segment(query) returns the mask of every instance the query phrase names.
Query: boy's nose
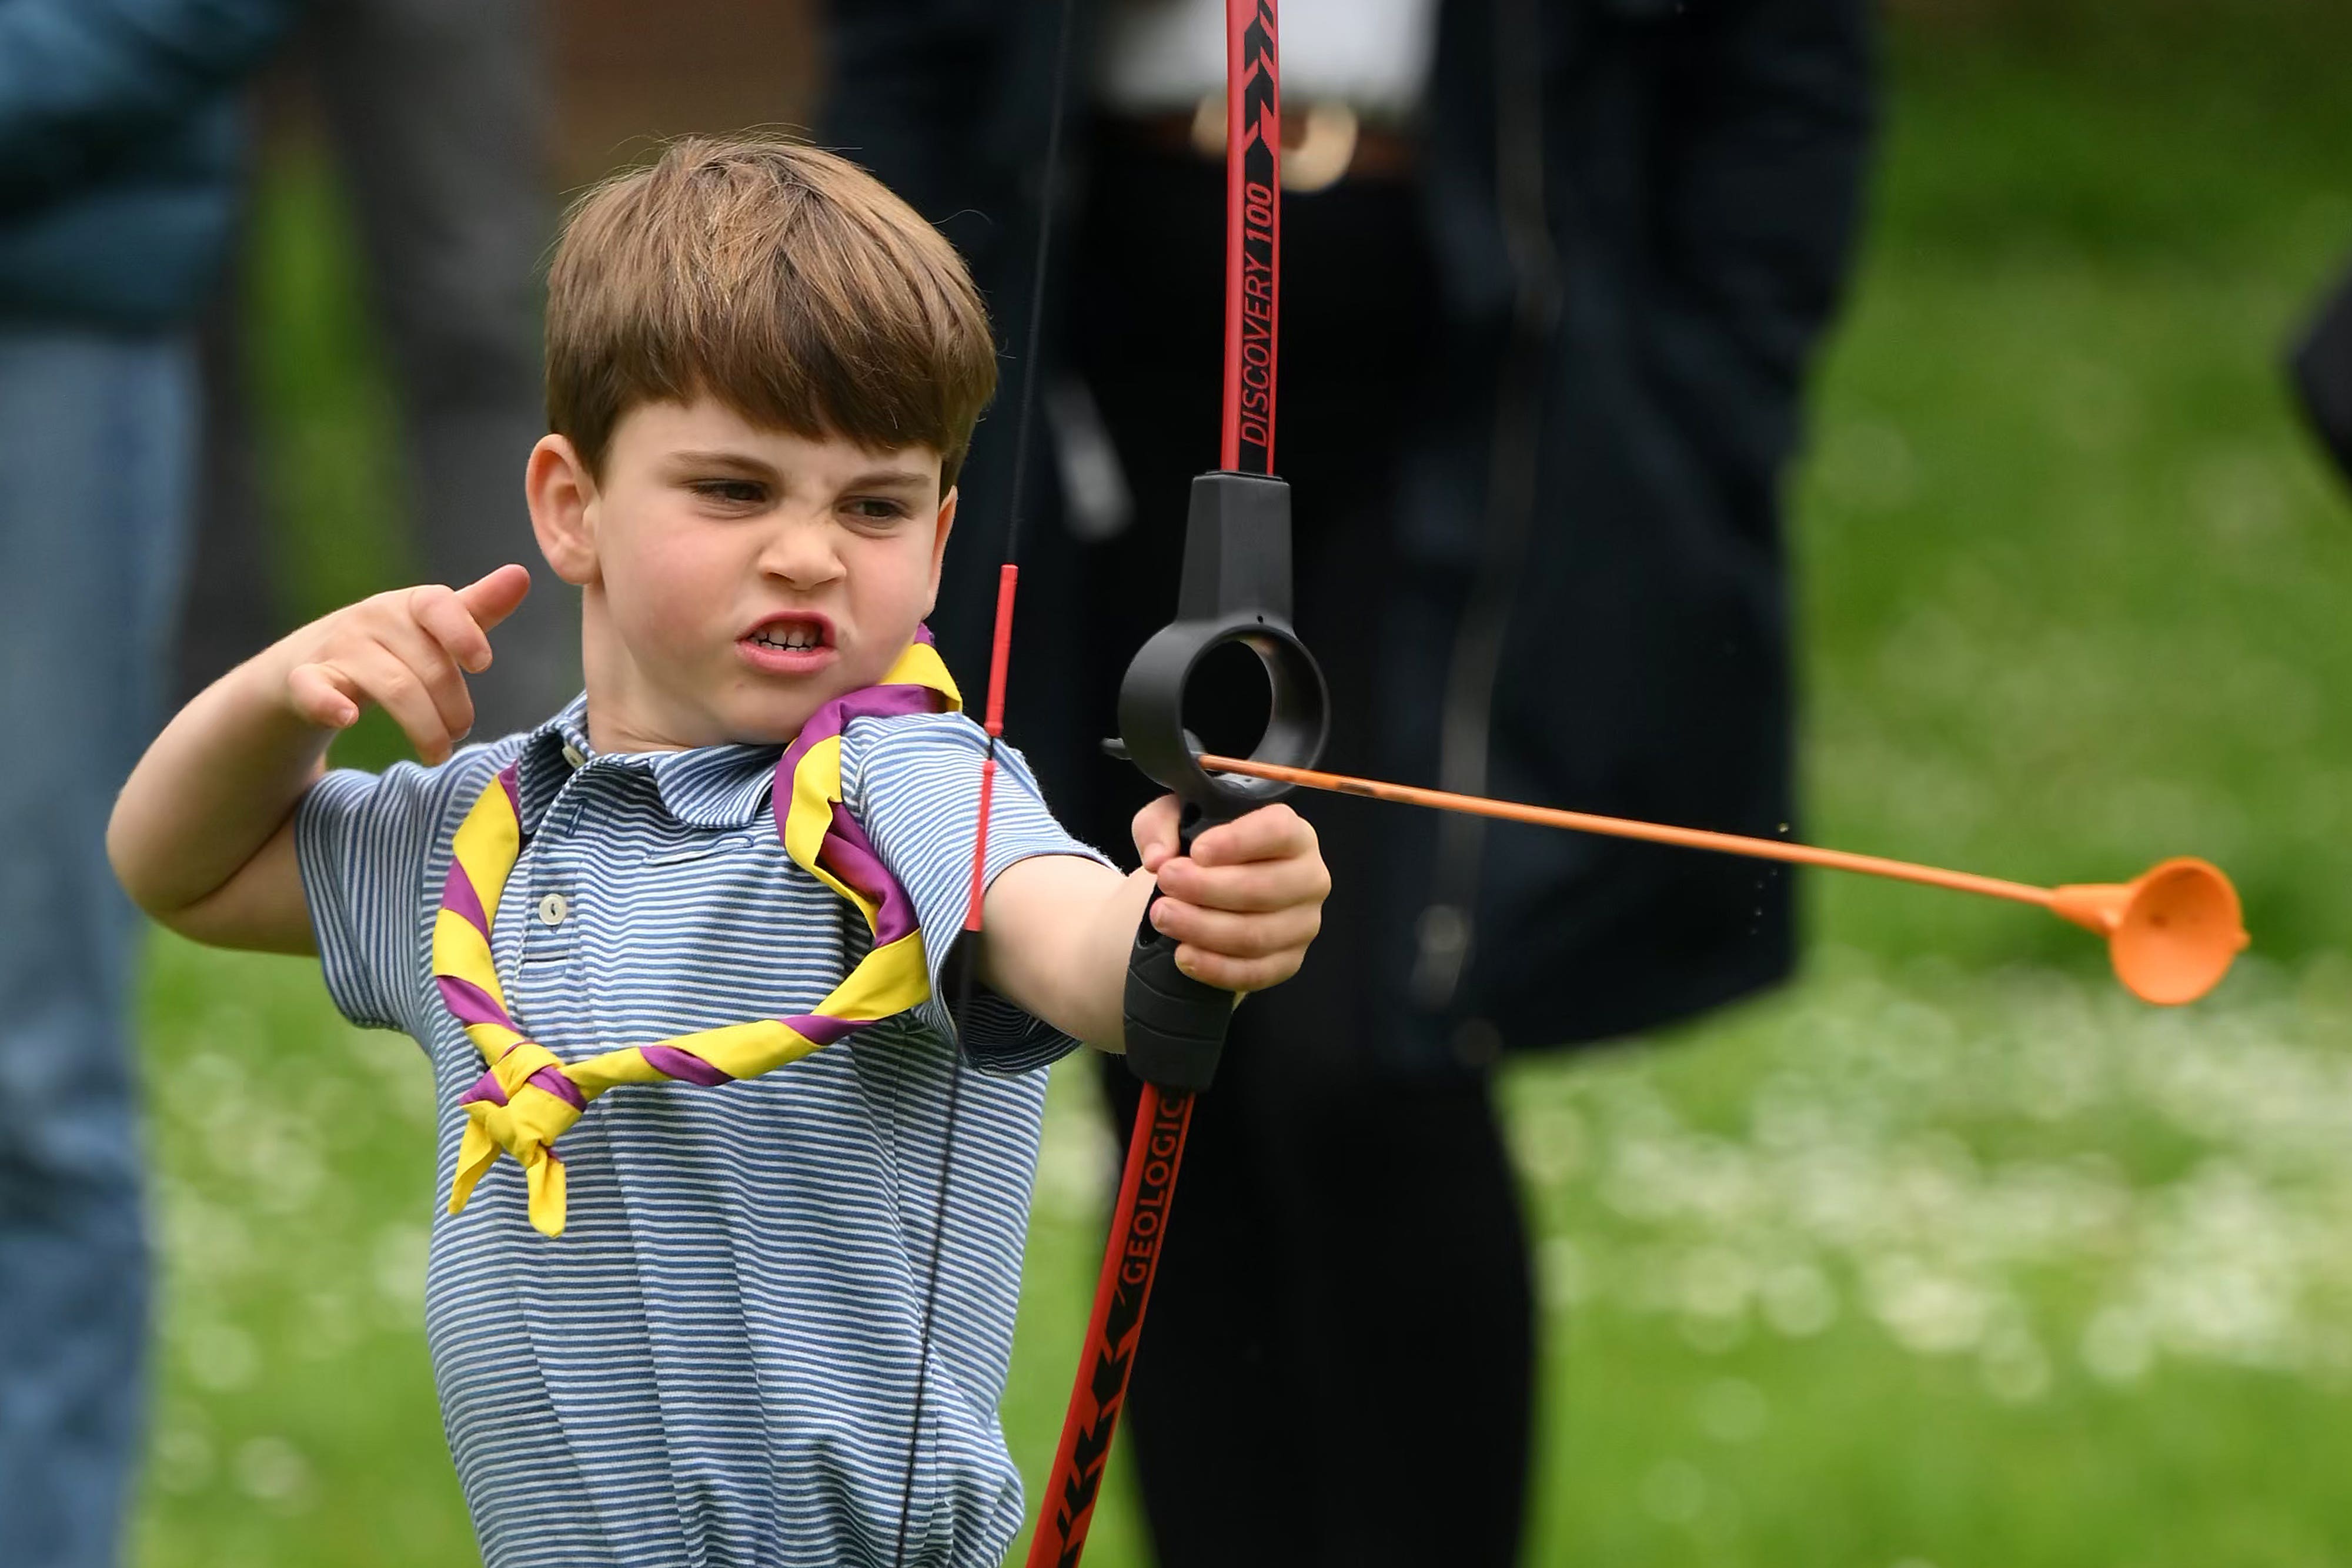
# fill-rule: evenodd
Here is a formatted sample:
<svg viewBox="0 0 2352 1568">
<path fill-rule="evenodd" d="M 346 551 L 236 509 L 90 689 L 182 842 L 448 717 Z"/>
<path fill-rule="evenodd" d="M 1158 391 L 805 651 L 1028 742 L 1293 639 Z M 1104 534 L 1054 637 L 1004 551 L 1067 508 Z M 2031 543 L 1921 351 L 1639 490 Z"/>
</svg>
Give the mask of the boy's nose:
<svg viewBox="0 0 2352 1568">
<path fill-rule="evenodd" d="M 838 552 L 834 549 L 830 528 L 824 523 L 797 519 L 784 521 L 771 536 L 758 563 L 762 573 L 801 588 L 816 586 L 838 579 L 844 570 Z"/>
</svg>

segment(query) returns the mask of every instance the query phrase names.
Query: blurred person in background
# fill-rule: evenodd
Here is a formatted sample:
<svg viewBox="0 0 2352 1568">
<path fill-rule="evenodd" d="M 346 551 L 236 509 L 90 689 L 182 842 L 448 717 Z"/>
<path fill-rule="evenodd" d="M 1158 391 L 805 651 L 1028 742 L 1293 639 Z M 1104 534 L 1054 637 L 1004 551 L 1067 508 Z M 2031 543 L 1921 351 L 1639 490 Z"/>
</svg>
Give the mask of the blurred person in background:
<svg viewBox="0 0 2352 1568">
<path fill-rule="evenodd" d="M 0 730 L 16 743 L 0 792 L 0 1566 L 97 1568 L 114 1563 L 139 1443 L 150 1288 L 126 1002 L 134 923 L 104 858 L 103 833 L 112 797 L 157 722 L 191 498 L 199 410 L 191 326 L 213 287 L 228 237 L 240 141 L 237 85 L 278 40 L 291 7 L 286 0 L 0 0 Z"/>
<path fill-rule="evenodd" d="M 1852 0 L 1286 0 L 1281 6 L 1286 200 L 1276 470 L 1294 485 L 1297 626 L 1331 680 L 1335 769 L 1759 835 L 1788 832 L 1793 810 L 1790 627 L 1780 486 L 1799 438 L 1802 379 L 1846 278 L 1868 152 L 1873 78 L 1865 5 Z M 1216 1088 L 1203 1098 L 1132 1390 L 1133 1455 L 1161 1564 L 1512 1563 L 1522 1526 L 1535 1367 L 1525 1236 L 1488 1080 L 1503 1053 L 1617 1037 L 1688 1018 L 1783 979 L 1795 959 L 1792 891 L 1779 872 L 1735 861 L 1315 796 L 1308 802 L 1337 883 L 1318 954 L 1293 984 L 1239 1010 Z M 1048 286 L 1047 425 L 1030 467 L 1060 474 L 1062 529 L 1027 524 L 1010 725 L 1076 831 L 1105 843 L 1150 786 L 1096 752 L 1126 659 L 1171 613 L 1189 476 L 1213 465 L 1222 337 L 1223 9 L 1221 0 L 1130 0 L 1079 8 L 1072 81 L 1055 81 L 1055 0 L 993 7 L 864 0 L 835 5 L 829 141 L 867 162 L 968 248 L 1009 346 L 1024 343 L 1047 116 L 1062 86 L 1079 129 Z M 990 554 L 968 551 L 934 618 L 954 668 L 982 669 Z M 965 471 L 966 526 L 1002 534 L 1012 458 L 1001 408 Z M 1111 1098 L 1130 1117 L 1134 1087 L 1114 1068 Z"/>
<path fill-rule="evenodd" d="M 2289 352 L 2289 377 L 2310 428 L 2346 479 L 2352 480 L 2352 275 L 2346 276 L 2320 300 L 2308 325 L 2298 334 Z"/>
<path fill-rule="evenodd" d="M 550 103 L 544 8 L 534 0 L 311 0 L 290 57 L 308 78 L 355 227 L 369 304 L 392 377 L 403 441 L 404 504 L 421 577 L 443 583 L 472 582 L 508 559 L 527 522 L 519 475 L 545 423 L 541 399 L 539 263 L 551 236 Z M 267 506 L 256 477 L 252 404 L 241 371 L 246 320 L 234 287 L 205 323 L 202 362 L 207 397 L 201 504 L 177 672 L 184 698 L 291 628 L 293 621 L 273 601 Z M 579 691 L 576 594 L 546 581 L 502 628 L 497 667 L 477 684 L 478 733 L 493 736 L 533 726 Z"/>
</svg>

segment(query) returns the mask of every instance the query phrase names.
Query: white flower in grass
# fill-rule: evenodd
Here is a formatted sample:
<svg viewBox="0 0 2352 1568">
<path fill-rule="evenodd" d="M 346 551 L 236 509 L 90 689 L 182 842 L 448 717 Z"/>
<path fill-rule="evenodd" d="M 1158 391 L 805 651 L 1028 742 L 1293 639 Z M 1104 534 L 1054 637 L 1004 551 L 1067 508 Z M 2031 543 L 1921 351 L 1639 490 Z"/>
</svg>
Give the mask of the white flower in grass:
<svg viewBox="0 0 2352 1568">
<path fill-rule="evenodd" d="M 1974 1220 L 1990 1247 L 2014 1261 L 2063 1262 L 2110 1254 L 2126 1243 L 2135 1200 L 2128 1185 L 2108 1162 L 2079 1158 L 2066 1163 L 2022 1162 L 1995 1170 L 1979 1198 Z"/>
<path fill-rule="evenodd" d="M 247 1168 L 256 1206 L 279 1217 L 297 1213 L 307 1207 L 320 1190 L 326 1172 L 318 1144 L 299 1119 L 281 1116 L 265 1124 L 253 1135 L 247 1155 Z"/>
<path fill-rule="evenodd" d="M 333 1360 L 349 1351 L 359 1339 L 362 1326 L 357 1302 L 350 1291 L 334 1285 L 311 1291 L 305 1299 L 296 1329 L 295 1346 L 300 1354 L 312 1361 Z"/>
<path fill-rule="evenodd" d="M 1042 1134 L 1034 1180 L 1037 1202 L 1051 1217 L 1072 1221 L 1090 1219 L 1099 1212 L 1103 1192 L 1116 1179 L 1119 1156 L 1107 1119 L 1049 1101 Z"/>
<path fill-rule="evenodd" d="M 1827 1144 L 1837 1130 L 1829 1107 L 1822 1103 L 1821 1086 L 1807 1076 L 1784 1069 L 1767 1079 L 1750 1098 L 1750 1124 L 1753 1141 L 1761 1151 L 1786 1157 L 1801 1156 Z"/>
<path fill-rule="evenodd" d="M 190 1283 L 202 1286 L 217 1285 L 247 1271 L 253 1264 L 255 1249 L 250 1231 L 235 1207 L 205 1199 L 192 1184 L 175 1181 L 163 1192 L 161 1211 L 163 1247 L 173 1269 L 182 1272 Z"/>
<path fill-rule="evenodd" d="M 1539 1246 L 1537 1259 L 1539 1291 L 1546 1305 L 1557 1311 L 1577 1307 L 1591 1294 L 1593 1273 L 1582 1249 L 1570 1238 L 1557 1236 L 1546 1239 Z"/>
<path fill-rule="evenodd" d="M 1707 1489 L 1704 1476 L 1686 1460 L 1668 1459 L 1654 1467 L 1644 1477 L 1640 1489 L 1643 1508 L 1654 1519 L 1669 1525 L 1687 1525 L 1696 1520 L 1706 1505 Z"/>
<path fill-rule="evenodd" d="M 1679 1149 L 1677 1141 L 1650 1136 L 1631 1135 L 1621 1138 L 1612 1150 L 1601 1194 L 1602 1200 L 1622 1218 L 1637 1222 L 1664 1222 L 1679 1213 Z"/>
<path fill-rule="evenodd" d="M 1719 1231 L 1735 1229 L 1765 1218 L 1774 1206 L 1774 1198 L 1759 1177 L 1759 1164 L 1745 1146 L 1718 1137 L 1702 1135 L 1683 1140 L 1677 1152 L 1677 1195 L 1685 1218 L 1700 1226 Z"/>
<path fill-rule="evenodd" d="M 2043 1028 L 2019 1042 L 2009 1079 L 2010 1111 L 2030 1119 L 2045 1123 L 2061 1123 L 2086 1113 L 2112 1092 L 2100 1052 L 2086 1030 Z"/>
<path fill-rule="evenodd" d="M 246 1069 L 241 1062 L 219 1052 L 205 1050 L 188 1059 L 174 1074 L 176 1092 L 164 1103 L 176 1106 L 182 1115 L 199 1116 L 247 1098 Z"/>
<path fill-rule="evenodd" d="M 1514 1144 L 1517 1160 L 1533 1184 L 1547 1188 L 1560 1186 L 1583 1172 L 1590 1151 L 1589 1135 L 1584 1119 L 1571 1104 L 1557 1103 L 1533 1108 L 1517 1120 Z"/>
<path fill-rule="evenodd" d="M 378 1231 L 373 1245 L 373 1280 L 380 1301 L 401 1323 L 408 1322 L 423 1306 L 430 1238 L 423 1227 L 407 1224 L 392 1224 Z"/>
<path fill-rule="evenodd" d="M 215 1461 L 213 1444 L 201 1428 L 186 1421 L 171 1421 L 159 1429 L 153 1446 L 152 1472 L 158 1487 L 173 1493 L 192 1493 L 203 1489 L 211 1479 Z"/>
<path fill-rule="evenodd" d="M 1744 1316 L 1757 1284 L 1756 1270 L 1746 1257 L 1726 1247 L 1706 1245 L 1683 1255 L 1677 1271 L 1677 1304 L 1685 1314 L 1705 1318 L 1731 1319 Z"/>
<path fill-rule="evenodd" d="M 2080 1352 L 2086 1368 L 2104 1380 L 2118 1385 L 2137 1382 L 2149 1371 L 2155 1359 L 2155 1346 L 2147 1328 L 2137 1315 L 2119 1307 L 2109 1306 L 2096 1312 L 2084 1332 Z"/>
<path fill-rule="evenodd" d="M 1680 1305 L 1681 1252 L 1660 1241 L 1621 1254 L 1614 1278 L 1617 1296 L 1628 1306 L 1637 1312 L 1664 1313 L 1675 1312 Z"/>
<path fill-rule="evenodd" d="M 347 1077 L 321 1071 L 310 1075 L 303 1086 L 300 1098 L 302 1120 L 308 1126 L 331 1126 L 362 1111 L 355 1087 Z M 362 1109 L 371 1113 L 378 1108 L 370 1103 Z"/>
<path fill-rule="evenodd" d="M 1761 1284 L 1760 1300 L 1764 1319 L 1779 1333 L 1791 1338 L 1811 1337 L 1832 1326 L 1839 1312 L 1839 1299 L 1835 1289 L 1826 1275 L 1811 1263 L 1800 1261 L 1782 1264 L 1767 1273 Z"/>
<path fill-rule="evenodd" d="M 1949 1354 L 1974 1349 L 1983 1335 L 1991 1303 L 1985 1291 L 1972 1282 L 1931 1270 L 1910 1257 L 1897 1254 L 1873 1260 L 1866 1265 L 1866 1282 L 1872 1311 L 1897 1343 L 1917 1354 Z"/>
<path fill-rule="evenodd" d="M 1743 1444 L 1761 1436 L 1769 1419 L 1769 1406 L 1766 1395 L 1753 1383 L 1742 1378 L 1727 1377 L 1711 1382 L 1701 1393 L 1696 1403 L 1697 1418 L 1702 1430 L 1714 1440 L 1727 1444 Z"/>
<path fill-rule="evenodd" d="M 1836 423 L 1824 433 L 1815 465 L 1816 480 L 1827 496 L 1839 505 L 1860 511 L 1877 512 L 1898 509 L 1916 498 L 1919 484 L 1918 464 L 1908 437 L 1891 421 L 1864 417 Z"/>
<path fill-rule="evenodd" d="M 210 1322 L 191 1326 L 184 1337 L 184 1347 L 189 1377 L 200 1386 L 216 1393 L 230 1392 L 249 1385 L 258 1370 L 260 1357 L 253 1338 L 243 1330 L 227 1323 Z"/>
<path fill-rule="evenodd" d="M 251 1438 L 238 1448 L 234 1468 L 239 1488 L 257 1500 L 291 1510 L 303 1506 L 310 1485 L 310 1467 L 300 1452 L 281 1437 L 266 1436 Z"/>
<path fill-rule="evenodd" d="M 1822 1245 L 1836 1249 L 1860 1249 L 1874 1245 L 1893 1228 L 1884 1197 L 1883 1173 L 1873 1153 L 1858 1145 L 1825 1147 L 1801 1157 L 1784 1169 L 1780 1185 L 1789 1219 Z"/>
<path fill-rule="evenodd" d="M 2046 1353 L 2025 1322 L 2023 1312 L 2007 1302 L 2004 1311 L 1999 1312 L 1979 1351 L 1979 1374 L 1988 1392 L 2007 1404 L 2025 1404 L 2039 1399 L 2049 1390 L 2053 1371 Z"/>
<path fill-rule="evenodd" d="M 1748 1338 L 1749 1325 L 1746 1315 L 1714 1317 L 1685 1313 L 1680 1317 L 1677 1327 L 1681 1336 L 1691 1348 L 1704 1354 L 1722 1355 L 1738 1348 Z"/>
</svg>

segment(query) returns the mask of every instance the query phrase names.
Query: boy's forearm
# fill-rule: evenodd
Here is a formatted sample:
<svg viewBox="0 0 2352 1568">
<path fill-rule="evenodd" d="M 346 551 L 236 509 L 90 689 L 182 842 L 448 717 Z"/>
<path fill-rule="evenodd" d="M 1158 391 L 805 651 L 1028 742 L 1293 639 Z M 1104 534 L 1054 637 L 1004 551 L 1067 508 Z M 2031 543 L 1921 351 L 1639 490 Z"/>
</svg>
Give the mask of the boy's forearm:
<svg viewBox="0 0 2352 1568">
<path fill-rule="evenodd" d="M 320 773 L 330 733 L 298 717 L 282 698 L 287 674 L 283 644 L 262 653 L 215 682 L 178 714 L 144 754 L 120 794 L 108 831 L 109 855 L 126 890 L 141 907 L 165 922 L 220 890 L 272 839 Z"/>
<path fill-rule="evenodd" d="M 1124 1053 L 1125 988 L 1128 971 L 1139 928 L 1155 885 L 1150 874 L 1139 870 L 1105 883 L 1099 902 L 1073 935 L 1074 954 L 1068 973 L 1071 1009 L 1085 1021 L 1082 1029 L 1071 1030 L 1075 1038 L 1103 1051 Z"/>
<path fill-rule="evenodd" d="M 1129 954 L 1153 886 L 1153 878 L 1141 871 L 1123 875 L 1096 862 L 1067 856 L 1043 856 L 1017 862 L 999 875 L 989 893 L 986 913 L 988 933 L 980 976 L 994 989 L 1034 1015 L 1095 1049 L 1123 1051 L 1124 989 Z"/>
</svg>

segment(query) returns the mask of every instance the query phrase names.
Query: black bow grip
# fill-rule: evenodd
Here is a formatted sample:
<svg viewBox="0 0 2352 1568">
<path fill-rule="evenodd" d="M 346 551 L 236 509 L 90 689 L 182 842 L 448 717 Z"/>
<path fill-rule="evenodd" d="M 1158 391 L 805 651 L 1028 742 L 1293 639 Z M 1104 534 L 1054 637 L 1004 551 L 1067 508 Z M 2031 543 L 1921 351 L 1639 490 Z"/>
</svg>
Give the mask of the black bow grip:
<svg viewBox="0 0 2352 1568">
<path fill-rule="evenodd" d="M 1234 775 L 1213 775 L 1200 767 L 1197 744 L 1185 728 L 1185 695 L 1204 657 L 1227 643 L 1241 643 L 1256 654 L 1267 676 L 1270 702 L 1253 758 L 1296 767 L 1314 767 L 1328 737 L 1329 701 L 1321 672 L 1290 625 L 1291 578 L 1289 490 L 1278 478 L 1215 471 L 1193 479 L 1177 617 L 1145 643 L 1125 674 L 1118 703 L 1119 735 L 1129 759 L 1181 801 L 1180 852 L 1188 853 L 1198 833 L 1286 793 L 1289 786 Z M 1153 928 L 1148 908 L 1131 952 L 1124 999 L 1127 1060 L 1136 1076 L 1164 1089 L 1198 1091 L 1210 1085 L 1220 1055 L 1235 996 L 1184 975 L 1174 963 L 1177 943 Z"/>
</svg>

